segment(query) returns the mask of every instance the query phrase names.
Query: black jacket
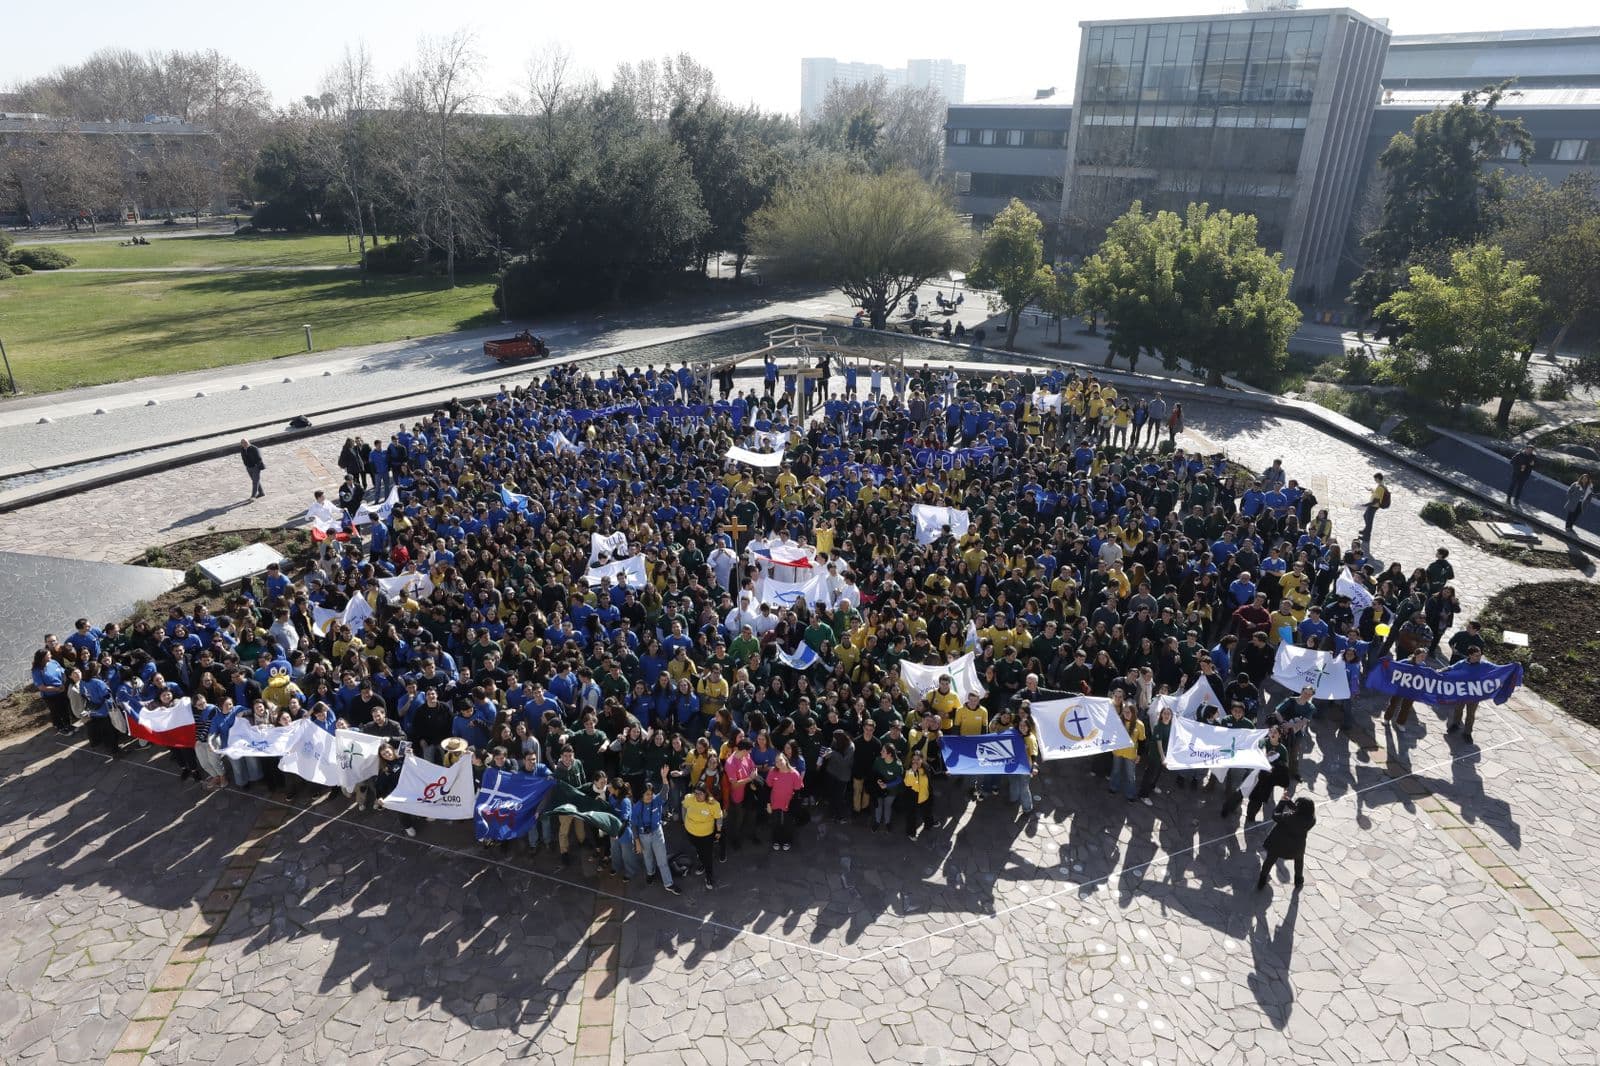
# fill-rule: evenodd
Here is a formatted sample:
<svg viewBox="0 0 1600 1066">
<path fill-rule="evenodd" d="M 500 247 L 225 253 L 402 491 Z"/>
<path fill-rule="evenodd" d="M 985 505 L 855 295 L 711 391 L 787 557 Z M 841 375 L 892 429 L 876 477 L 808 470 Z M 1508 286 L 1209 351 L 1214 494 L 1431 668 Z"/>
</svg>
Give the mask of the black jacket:
<svg viewBox="0 0 1600 1066">
<path fill-rule="evenodd" d="M 241 447 L 241 455 L 244 467 L 248 470 L 261 470 L 265 468 L 264 461 L 259 450 L 254 444 Z"/>
<path fill-rule="evenodd" d="M 1316 822 L 1314 810 L 1301 811 L 1295 801 L 1285 800 L 1278 805 L 1274 815 L 1274 825 L 1264 841 L 1264 847 L 1269 857 L 1291 859 L 1304 857 L 1308 834 Z"/>
</svg>

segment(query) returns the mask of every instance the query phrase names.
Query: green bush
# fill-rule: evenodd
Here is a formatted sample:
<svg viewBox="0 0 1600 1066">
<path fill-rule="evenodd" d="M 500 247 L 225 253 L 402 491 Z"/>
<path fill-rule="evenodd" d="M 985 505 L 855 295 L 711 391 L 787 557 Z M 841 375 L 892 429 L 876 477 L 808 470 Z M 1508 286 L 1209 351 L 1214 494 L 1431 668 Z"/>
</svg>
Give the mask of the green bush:
<svg viewBox="0 0 1600 1066">
<path fill-rule="evenodd" d="M 1538 398 L 1543 401 L 1562 401 L 1571 399 L 1572 395 L 1571 383 L 1565 375 L 1557 375 L 1542 382 L 1538 390 Z"/>
<path fill-rule="evenodd" d="M 408 274 L 414 272 L 422 262 L 424 258 L 413 244 L 402 241 L 372 247 L 367 251 L 366 267 L 369 272 L 385 274 Z"/>
<path fill-rule="evenodd" d="M 1464 523 L 1481 519 L 1485 516 L 1483 510 L 1475 504 L 1463 502 L 1455 504 L 1453 510 L 1456 521 Z"/>
<path fill-rule="evenodd" d="M 1450 504 L 1438 501 L 1431 501 L 1422 507 L 1420 514 L 1424 521 L 1437 526 L 1448 529 L 1455 525 L 1457 516 Z"/>
<path fill-rule="evenodd" d="M 15 273 L 14 269 L 3 260 L 0 260 L 0 282 L 13 277 Z"/>
<path fill-rule="evenodd" d="M 164 566 L 167 560 L 167 554 L 164 548 L 160 546 L 148 546 L 143 553 L 144 562 L 148 565 L 154 567 Z"/>
<path fill-rule="evenodd" d="M 14 245 L 14 239 L 8 234 L 0 231 L 0 261 L 7 260 Z"/>
<path fill-rule="evenodd" d="M 22 263 L 5 264 L 11 272 L 16 276 L 22 276 L 30 274 L 34 272 L 34 268 Z"/>
<path fill-rule="evenodd" d="M 12 264 L 26 266 L 36 270 L 48 270 L 63 269 L 77 263 L 74 258 L 57 248 L 41 246 L 29 246 L 16 249 L 10 253 L 9 259 Z"/>
</svg>

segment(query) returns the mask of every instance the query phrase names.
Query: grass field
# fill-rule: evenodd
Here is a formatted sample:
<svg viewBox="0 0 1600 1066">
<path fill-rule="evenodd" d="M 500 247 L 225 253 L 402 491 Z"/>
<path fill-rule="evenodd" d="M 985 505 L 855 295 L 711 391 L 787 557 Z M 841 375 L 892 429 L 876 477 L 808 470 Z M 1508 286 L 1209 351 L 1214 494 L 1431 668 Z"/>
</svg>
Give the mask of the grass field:
<svg viewBox="0 0 1600 1066">
<path fill-rule="evenodd" d="M 32 393 L 261 360 L 304 351 L 302 324 L 312 325 L 317 350 L 419 336 L 487 325 L 499 320 L 490 303 L 494 282 L 484 277 L 462 279 L 455 290 L 447 290 L 440 279 L 382 276 L 363 284 L 355 274 L 321 272 L 240 274 L 56 274 L 52 276 L 33 275 L 0 282 L 0 329 L 20 390 Z"/>
<path fill-rule="evenodd" d="M 357 265 L 360 260 L 358 250 L 346 251 L 346 240 L 343 236 L 299 235 L 238 237 L 212 234 L 189 237 L 154 239 L 147 246 L 125 247 L 111 241 L 55 242 L 40 245 L 56 248 L 75 258 L 77 267 L 111 268 L 122 267 L 308 266 Z"/>
</svg>

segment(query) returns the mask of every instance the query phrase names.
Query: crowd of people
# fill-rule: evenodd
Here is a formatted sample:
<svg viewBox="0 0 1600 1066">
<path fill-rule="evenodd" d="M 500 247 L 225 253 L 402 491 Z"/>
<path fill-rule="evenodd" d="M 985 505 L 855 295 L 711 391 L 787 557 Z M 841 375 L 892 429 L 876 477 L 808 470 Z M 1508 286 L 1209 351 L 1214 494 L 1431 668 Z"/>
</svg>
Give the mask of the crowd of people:
<svg viewBox="0 0 1600 1066">
<path fill-rule="evenodd" d="M 1296 789 L 1307 724 L 1320 710 L 1307 692 L 1269 696 L 1273 652 L 1283 639 L 1340 653 L 1355 685 L 1375 655 L 1435 653 L 1460 612 L 1446 550 L 1424 569 L 1372 561 L 1360 538 L 1341 540 L 1326 505 L 1277 462 L 1257 472 L 1177 447 L 1183 409 L 1158 395 L 1132 398 L 1091 374 L 1005 372 L 986 377 L 872 372 L 872 388 L 837 393 L 807 422 L 771 375 L 749 393 L 664 368 L 632 368 L 593 378 L 566 368 L 481 401 L 456 402 L 380 441 L 347 441 L 337 504 L 319 493 L 311 512 L 322 537 L 314 553 L 228 591 L 124 628 L 81 620 L 65 639 L 45 638 L 32 677 L 62 735 L 85 723 L 89 742 L 118 757 L 128 750 L 117 713 L 188 697 L 197 729 L 195 748 L 173 750 L 184 779 L 292 792 L 305 785 L 267 759 L 219 756 L 236 722 L 282 726 L 302 717 L 383 737 L 379 770 L 358 796 L 368 806 L 394 788 L 406 757 L 541 774 L 603 794 L 621 829 L 598 841 L 579 817 L 538 818 L 526 841 L 571 863 L 578 848 L 597 845 L 616 876 L 644 876 L 676 893 L 686 858 L 711 887 L 730 847 L 804 848 L 807 824 L 826 818 L 914 836 L 955 819 L 973 802 L 1033 812 L 1040 768 L 1032 705 L 1080 693 L 1112 698 L 1134 741 L 1095 768 L 1126 799 L 1280 818 L 1269 853 L 1297 859 L 1315 814 Z M 1206 799 L 1200 775 L 1163 773 L 1172 712 L 1151 707 L 1199 681 L 1211 685 L 1219 724 L 1268 728 L 1271 766 L 1244 796 L 1237 774 Z M 940 737 L 1014 731 L 1023 736 L 1032 765 L 1015 778 L 951 780 L 941 763 Z M 966 691 L 946 672 L 924 694 L 903 685 L 901 664 L 940 667 L 971 651 L 982 689 Z M 913 504 L 960 509 L 971 524 L 918 538 Z M 784 450 L 782 464 L 762 470 L 725 458 L 731 445 Z M 1375 601 L 1358 615 L 1335 581 L 1344 571 Z M 811 594 L 774 601 L 764 588 L 815 579 Z M 1483 644 L 1474 623 L 1449 641 L 1457 656 Z M 642 558 L 643 581 L 619 563 Z M 1407 727 L 1397 702 L 1385 724 Z"/>
</svg>

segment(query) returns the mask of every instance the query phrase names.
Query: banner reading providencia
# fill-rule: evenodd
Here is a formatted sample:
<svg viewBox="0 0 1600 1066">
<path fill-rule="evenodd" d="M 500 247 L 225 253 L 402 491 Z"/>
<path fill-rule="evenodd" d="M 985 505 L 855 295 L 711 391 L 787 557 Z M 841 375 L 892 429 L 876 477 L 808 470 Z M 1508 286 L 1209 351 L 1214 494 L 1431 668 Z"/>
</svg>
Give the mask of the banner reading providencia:
<svg viewBox="0 0 1600 1066">
<path fill-rule="evenodd" d="M 1012 731 L 1007 733 L 966 736 L 942 736 L 940 741 L 945 767 L 950 774 L 973 776 L 1018 774 L 1028 772 L 1029 766 L 1021 734 Z"/>
<path fill-rule="evenodd" d="M 1441 671 L 1407 662 L 1398 662 L 1385 658 L 1377 663 L 1368 673 L 1366 683 L 1371 690 L 1388 695 L 1397 695 L 1428 704 L 1450 704 L 1488 701 L 1503 705 L 1522 682 L 1523 667 L 1515 663 L 1500 665 L 1484 660 L 1476 664 L 1463 660 Z"/>
<path fill-rule="evenodd" d="M 1042 760 L 1046 761 L 1102 754 L 1132 746 L 1132 742 L 1110 699 L 1086 696 L 1036 703 L 1030 708 L 1039 734 Z"/>
</svg>

